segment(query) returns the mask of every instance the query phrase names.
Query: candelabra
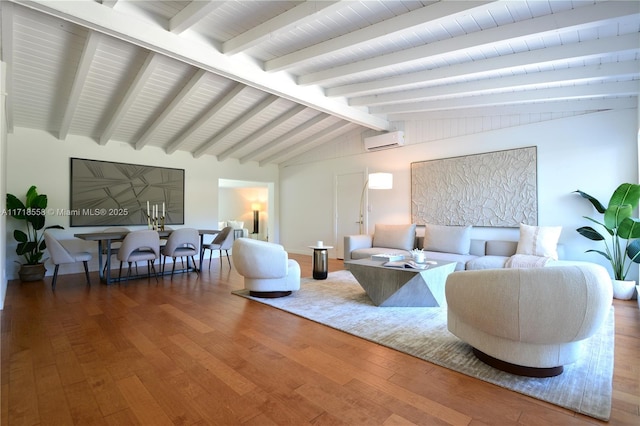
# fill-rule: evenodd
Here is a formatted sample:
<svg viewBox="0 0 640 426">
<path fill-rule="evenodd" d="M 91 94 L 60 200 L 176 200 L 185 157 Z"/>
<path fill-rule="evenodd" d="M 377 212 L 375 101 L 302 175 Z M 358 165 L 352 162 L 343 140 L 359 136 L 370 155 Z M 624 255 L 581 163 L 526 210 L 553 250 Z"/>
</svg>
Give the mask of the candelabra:
<svg viewBox="0 0 640 426">
<path fill-rule="evenodd" d="M 159 212 L 158 205 L 150 206 L 149 200 L 147 203 L 147 219 L 148 229 L 164 231 L 165 227 L 165 202 L 162 203 L 162 214 L 160 217 Z"/>
</svg>

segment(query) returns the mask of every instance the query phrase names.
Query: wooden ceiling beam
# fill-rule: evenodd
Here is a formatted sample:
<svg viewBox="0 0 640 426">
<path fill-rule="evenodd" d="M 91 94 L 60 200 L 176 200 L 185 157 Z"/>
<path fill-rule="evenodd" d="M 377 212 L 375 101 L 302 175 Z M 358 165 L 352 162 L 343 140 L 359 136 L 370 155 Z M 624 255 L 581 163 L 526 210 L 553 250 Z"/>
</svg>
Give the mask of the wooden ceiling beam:
<svg viewBox="0 0 640 426">
<path fill-rule="evenodd" d="M 349 106 L 344 99 L 328 98 L 320 87 L 300 87 L 292 76 L 284 72 L 268 73 L 262 69 L 262 64 L 241 53 L 232 56 L 223 54 L 209 43 L 169 32 L 158 23 L 149 22 L 101 5 L 93 1 L 64 2 L 40 0 L 9 0 L 15 3 L 106 34 L 208 71 L 243 84 L 286 99 L 351 122 L 376 130 L 388 130 L 392 127 L 391 123 L 382 116 L 376 116 L 363 109 Z"/>
<path fill-rule="evenodd" d="M 280 98 L 274 95 L 270 95 L 260 103 L 256 105 L 248 111 L 240 115 L 239 118 L 224 127 L 224 129 L 215 135 L 196 149 L 193 153 L 194 158 L 198 158 L 207 153 L 212 148 L 233 133 L 241 129 L 244 125 L 257 116 L 262 113 L 280 99 Z"/>
<path fill-rule="evenodd" d="M 238 83 L 234 85 L 216 105 L 207 111 L 193 124 L 185 131 L 181 132 L 180 136 L 168 145 L 166 149 L 166 154 L 171 154 L 181 147 L 187 140 L 190 136 L 203 127 L 210 121 L 228 105 L 229 105 L 247 89 L 247 86 Z"/>
<path fill-rule="evenodd" d="M 67 98 L 65 109 L 58 134 L 59 140 L 65 140 L 68 134 L 71 123 L 79 102 L 82 91 L 85 85 L 99 44 L 102 36 L 102 34 L 89 30 L 77 69 L 74 78 L 71 90 Z"/>
<path fill-rule="evenodd" d="M 144 63 L 132 82 L 127 91 L 115 110 L 99 139 L 100 145 L 105 145 L 111 138 L 124 118 L 127 112 L 140 93 L 151 76 L 162 57 L 154 52 L 150 52 L 147 56 Z"/>
<path fill-rule="evenodd" d="M 320 114 L 296 127 L 285 134 L 262 146 L 250 153 L 244 156 L 240 160 L 241 164 L 251 160 L 269 151 L 274 149 L 288 141 L 297 137 L 302 133 L 313 127 L 322 123 L 327 120 L 333 119 L 331 118 L 333 117 L 325 114 Z"/>
<path fill-rule="evenodd" d="M 380 106 L 371 109 L 389 114 L 420 112 L 453 109 L 460 109 L 486 107 L 501 105 L 514 105 L 540 102 L 543 98 L 546 102 L 551 101 L 616 97 L 623 97 L 627 96 L 636 97 L 640 90 L 640 80 L 597 84 L 586 84 L 569 87 L 552 88 L 523 91 L 482 96 L 475 96 L 451 99 L 442 99 L 435 101 L 416 102 L 403 104 Z"/>
<path fill-rule="evenodd" d="M 609 82 L 615 79 L 628 79 L 632 77 L 640 77 L 640 60 L 624 61 L 626 62 L 609 63 L 547 71 L 504 77 L 470 81 L 462 83 L 442 85 L 385 94 L 367 96 L 350 99 L 350 105 L 366 106 L 370 107 L 388 104 L 408 103 L 418 101 L 466 97 L 502 92 L 530 90 L 543 85 L 552 86 L 581 84 L 588 81 L 600 81 Z"/>
<path fill-rule="evenodd" d="M 281 34 L 285 33 L 296 27 L 302 26 L 311 21 L 317 20 L 321 15 L 325 15 L 341 8 L 345 7 L 345 1 L 305 1 L 297 6 L 257 26 L 225 42 L 222 51 L 226 54 L 234 54 L 255 46 L 268 39 L 277 37 Z"/>
<path fill-rule="evenodd" d="M 173 99 L 170 103 L 155 119 L 152 124 L 147 127 L 143 134 L 138 140 L 135 146 L 136 150 L 142 149 L 171 115 L 173 114 L 198 91 L 207 77 L 207 72 L 201 69 L 199 69 L 189 81 Z"/>
<path fill-rule="evenodd" d="M 638 15 L 638 8 L 636 2 L 605 2 L 592 5 L 505 25 L 500 26 L 399 51 L 303 75 L 297 78 L 298 84 L 302 85 L 317 84 L 328 84 L 337 79 L 342 79 L 346 76 L 352 76 L 405 64 L 424 62 L 425 58 L 435 58 L 441 55 L 467 51 L 501 43 L 513 42 L 536 34 L 539 38 L 549 34 L 556 34 L 569 31 L 575 31 L 605 24 L 609 21 L 622 17 Z"/>
<path fill-rule="evenodd" d="M 556 62 L 564 62 L 568 60 L 586 60 L 603 56 L 609 56 L 613 53 L 620 53 L 639 50 L 638 33 L 627 34 L 627 35 L 611 37 L 572 44 L 534 50 L 469 62 L 417 72 L 404 74 L 400 76 L 359 83 L 337 86 L 326 90 L 327 95 L 340 97 L 345 96 L 352 97 L 396 90 L 413 88 L 451 81 L 457 78 L 463 78 L 470 79 L 486 73 L 499 70 L 506 71 L 529 66 L 551 65 Z"/>
<path fill-rule="evenodd" d="M 239 142 L 228 148 L 217 156 L 219 161 L 223 161 L 236 152 L 249 145 L 261 137 L 276 129 L 303 112 L 307 109 L 305 106 L 297 105 L 296 106 L 251 134 Z"/>
<path fill-rule="evenodd" d="M 410 32 L 417 28 L 426 26 L 441 19 L 461 14 L 479 6 L 490 2 L 487 1 L 479 1 L 477 2 L 440 2 L 415 10 L 406 13 L 360 29 L 293 52 L 265 62 L 265 70 L 272 72 L 290 68 L 311 60 L 316 59 L 348 49 L 358 48 L 358 45 L 369 43 L 378 39 L 382 40 L 396 33 Z"/>
</svg>

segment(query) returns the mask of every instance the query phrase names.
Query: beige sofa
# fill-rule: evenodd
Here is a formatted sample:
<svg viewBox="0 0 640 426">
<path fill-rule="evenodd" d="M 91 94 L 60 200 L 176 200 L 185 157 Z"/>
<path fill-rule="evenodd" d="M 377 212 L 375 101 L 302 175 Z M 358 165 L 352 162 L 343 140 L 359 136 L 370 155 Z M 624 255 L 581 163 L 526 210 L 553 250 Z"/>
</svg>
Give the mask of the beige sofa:
<svg viewBox="0 0 640 426">
<path fill-rule="evenodd" d="M 504 268 L 513 256 L 517 254 L 519 241 L 471 239 L 471 226 L 454 226 L 424 225 L 424 236 L 416 236 L 416 225 L 381 225 L 377 224 L 373 235 L 352 235 L 344 237 L 344 261 L 368 258 L 377 254 L 400 254 L 411 258 L 411 250 L 418 248 L 424 251 L 428 260 L 457 262 L 456 270 L 470 270 Z M 564 255 L 563 245 L 553 242 L 555 253 L 538 253 L 551 256 L 546 266 L 559 266 L 576 263 L 553 259 L 552 258 L 562 259 Z M 349 264 L 344 264 L 347 269 Z"/>
<path fill-rule="evenodd" d="M 445 289 L 448 311 L 448 330 L 462 340 L 471 345 L 479 358 L 492 366 L 517 374 L 542 377 L 560 374 L 564 365 L 574 362 L 579 358 L 582 343 L 599 329 L 610 311 L 612 300 L 611 280 L 606 269 L 599 265 L 584 263 L 579 265 L 546 268 L 500 269 L 454 272 L 448 276 Z"/>
</svg>

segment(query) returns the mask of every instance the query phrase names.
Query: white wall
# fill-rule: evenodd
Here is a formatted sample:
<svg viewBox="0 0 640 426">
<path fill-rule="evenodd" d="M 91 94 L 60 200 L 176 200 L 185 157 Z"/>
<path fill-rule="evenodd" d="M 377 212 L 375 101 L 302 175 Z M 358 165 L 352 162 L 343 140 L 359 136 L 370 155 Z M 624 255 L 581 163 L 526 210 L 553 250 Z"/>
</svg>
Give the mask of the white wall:
<svg viewBox="0 0 640 426">
<path fill-rule="evenodd" d="M 6 170 L 7 164 L 6 154 L 7 144 L 7 123 L 5 111 L 6 93 L 6 62 L 0 63 L 0 171 Z M 7 284 L 7 280 L 6 267 L 7 263 L 6 254 L 6 223 L 7 215 L 0 215 L 0 309 L 4 308 L 4 302 L 6 294 Z M 6 191 L 6 174 L 0 172 L 0 195 L 2 202 L 1 206 L 5 207 Z"/>
<path fill-rule="evenodd" d="M 46 132 L 18 128 L 8 137 L 7 148 L 6 188 L 8 192 L 22 198 L 30 185 L 36 185 L 39 192 L 48 196 L 48 207 L 55 209 L 69 209 L 70 161 L 72 157 L 185 169 L 185 226 L 206 229 L 218 229 L 218 179 L 239 179 L 260 182 L 278 182 L 280 170 L 275 166 L 259 167 L 255 161 L 241 165 L 237 160 L 216 161 L 215 157 L 207 156 L 195 159 L 189 153 L 177 152 L 168 156 L 160 148 L 146 147 L 139 151 L 126 144 L 113 141 L 102 147 L 89 138 L 69 136 L 66 141 L 61 141 Z M 7 222 L 7 276 L 11 279 L 17 278 L 18 265 L 13 261 L 18 259 L 15 253 L 15 242 L 11 235 L 16 223 L 10 218 Z M 47 217 L 47 226 L 57 224 L 65 227 L 64 237 L 72 238 L 74 233 L 98 231 L 104 228 L 69 227 L 69 216 Z M 81 265 L 61 265 L 59 274 L 78 272 L 83 269 Z M 97 250 L 96 243 L 84 242 L 84 246 L 95 254 Z M 97 270 L 97 254 L 91 264 L 91 270 Z M 52 273 L 53 268 L 48 266 L 48 274 Z"/>
<path fill-rule="evenodd" d="M 334 178 L 337 173 L 373 171 L 393 172 L 394 176 L 394 190 L 368 191 L 371 207 L 368 224 L 370 233 L 376 223 L 409 223 L 411 219 L 410 192 L 410 163 L 414 162 L 537 145 L 538 173 L 538 225 L 563 225 L 560 242 L 566 245 L 566 258 L 593 261 L 608 266 L 605 259 L 593 253 L 585 254 L 586 249 L 601 247 L 579 235 L 574 229 L 588 224 L 582 217 L 597 214 L 590 204 L 571 192 L 580 189 L 607 203 L 612 192 L 621 182 L 638 182 L 637 145 L 638 117 L 636 109 L 588 114 L 564 118 L 435 140 L 426 132 L 429 127 L 420 122 L 405 122 L 405 137 L 411 144 L 400 148 L 319 161 L 302 160 L 300 164 L 284 167 L 280 172 L 281 197 L 281 241 L 290 252 L 309 253 L 308 246 L 318 239 L 336 247 L 337 238 L 333 216 Z M 518 229 L 474 228 L 474 238 L 498 238 L 518 240 Z M 318 154 L 309 153 L 305 158 L 318 158 Z M 360 144 L 360 139 L 340 142 Z M 348 150 L 343 146 L 335 149 L 343 152 Z M 637 275 L 637 268 L 632 268 L 632 274 Z"/>
</svg>

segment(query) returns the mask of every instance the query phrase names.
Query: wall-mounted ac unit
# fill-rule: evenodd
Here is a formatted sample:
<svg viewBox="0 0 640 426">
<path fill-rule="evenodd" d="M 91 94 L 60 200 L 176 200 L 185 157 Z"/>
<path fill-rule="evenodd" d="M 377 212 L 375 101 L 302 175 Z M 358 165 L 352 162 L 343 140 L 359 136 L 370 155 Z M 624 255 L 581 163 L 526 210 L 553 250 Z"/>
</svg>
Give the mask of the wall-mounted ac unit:
<svg viewBox="0 0 640 426">
<path fill-rule="evenodd" d="M 368 151 L 377 151 L 377 150 L 393 148 L 404 145 L 404 131 L 395 131 L 379 135 L 365 138 L 364 141 L 365 150 Z"/>
</svg>

